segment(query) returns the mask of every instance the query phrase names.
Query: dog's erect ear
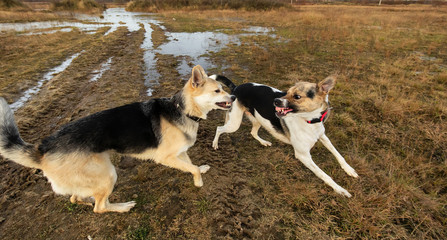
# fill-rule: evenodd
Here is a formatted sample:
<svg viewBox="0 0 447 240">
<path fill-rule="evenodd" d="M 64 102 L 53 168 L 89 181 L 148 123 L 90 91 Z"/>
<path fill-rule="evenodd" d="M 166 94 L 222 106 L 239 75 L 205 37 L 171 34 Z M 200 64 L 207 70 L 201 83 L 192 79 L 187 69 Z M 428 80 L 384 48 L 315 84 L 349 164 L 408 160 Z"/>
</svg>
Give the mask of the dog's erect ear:
<svg viewBox="0 0 447 240">
<path fill-rule="evenodd" d="M 318 91 L 326 94 L 335 86 L 336 78 L 334 76 L 330 76 L 326 78 L 319 83 L 318 84 Z"/>
<path fill-rule="evenodd" d="M 203 68 L 199 65 L 196 65 L 192 70 L 191 84 L 193 88 L 196 88 L 202 86 L 205 82 L 208 77 Z"/>
</svg>

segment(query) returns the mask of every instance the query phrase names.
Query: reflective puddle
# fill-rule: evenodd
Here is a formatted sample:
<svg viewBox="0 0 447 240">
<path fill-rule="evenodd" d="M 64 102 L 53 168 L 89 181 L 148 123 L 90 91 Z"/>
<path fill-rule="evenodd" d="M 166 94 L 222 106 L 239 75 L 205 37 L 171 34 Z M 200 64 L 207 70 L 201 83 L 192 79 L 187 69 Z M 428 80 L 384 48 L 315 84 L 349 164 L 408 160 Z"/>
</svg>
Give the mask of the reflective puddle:
<svg viewBox="0 0 447 240">
<path fill-rule="evenodd" d="M 90 79 L 89 82 L 95 82 L 101 78 L 104 73 L 110 69 L 113 57 L 110 57 L 106 62 L 102 63 L 99 70 L 93 72 L 92 71 L 93 75 Z"/>
<path fill-rule="evenodd" d="M 229 35 L 218 31 L 214 32 L 197 32 L 193 33 L 179 32 L 165 32 L 169 41 L 154 49 L 151 35 L 153 30 L 151 24 L 157 25 L 165 31 L 165 28 L 160 21 L 156 20 L 153 14 L 143 13 L 128 12 L 123 8 L 109 8 L 100 16 L 94 16 L 82 14 L 76 15 L 76 18 L 83 22 L 59 22 L 55 21 L 45 22 L 19 23 L 0 23 L 0 32 L 9 31 L 13 31 L 26 32 L 22 34 L 49 34 L 61 31 L 71 31 L 72 28 L 77 28 L 81 31 L 88 33 L 95 33 L 101 28 L 108 26 L 110 28 L 104 35 L 112 33 L 120 27 L 126 27 L 131 32 L 137 31 L 144 27 L 145 31 L 145 37 L 141 47 L 144 51 L 143 59 L 145 64 L 144 75 L 148 96 L 152 95 L 154 86 L 158 85 L 161 76 L 157 70 L 157 59 L 156 54 L 168 55 L 172 55 L 181 61 L 177 69 L 182 78 L 187 79 L 191 73 L 192 66 L 200 65 L 206 69 L 217 68 L 207 56 L 213 52 L 218 52 L 229 44 L 233 44 L 240 45 L 240 38 L 244 36 L 253 35 L 266 35 L 276 37 L 272 33 L 275 29 L 255 26 L 242 29 L 244 33 L 233 35 Z M 59 66 L 55 68 L 48 73 L 38 82 L 37 86 L 25 92 L 23 97 L 18 101 L 12 105 L 15 109 L 19 108 L 34 94 L 39 91 L 43 83 L 51 79 L 51 76 L 60 72 L 70 65 L 71 61 L 81 53 L 79 53 L 69 58 Z M 91 73 L 94 74 L 90 81 L 97 81 L 110 67 L 112 61 L 112 57 L 102 64 L 99 71 Z"/>
<path fill-rule="evenodd" d="M 36 86 L 25 91 L 21 97 L 20 98 L 20 99 L 10 105 L 10 108 L 14 111 L 15 111 L 20 108 L 34 95 L 40 91 L 44 83 L 50 80 L 56 75 L 60 73 L 66 69 L 72 62 L 75 58 L 79 56 L 82 52 L 75 54 L 71 56 L 63 62 L 58 66 L 52 69 L 43 76 L 43 78 L 38 81 Z"/>
</svg>

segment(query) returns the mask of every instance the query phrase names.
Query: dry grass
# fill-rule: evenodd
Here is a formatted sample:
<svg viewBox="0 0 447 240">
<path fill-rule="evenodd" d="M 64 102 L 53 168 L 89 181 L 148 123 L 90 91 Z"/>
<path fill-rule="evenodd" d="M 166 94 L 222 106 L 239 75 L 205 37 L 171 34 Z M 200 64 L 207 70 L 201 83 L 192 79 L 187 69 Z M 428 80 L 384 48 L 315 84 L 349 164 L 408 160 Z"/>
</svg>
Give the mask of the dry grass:
<svg viewBox="0 0 447 240">
<path fill-rule="evenodd" d="M 360 179 L 352 179 L 346 175 L 330 153 L 319 143 L 311 152 L 317 164 L 353 195 L 351 199 L 340 197 L 293 157 L 292 148 L 275 140 L 262 130 L 260 136 L 274 143 L 272 147 L 263 147 L 250 136 L 250 125 L 245 120 L 238 132 L 220 137 L 220 151 L 211 150 L 211 143 L 216 127 L 224 122 L 222 112 L 214 112 L 200 125 L 197 144 L 188 151 L 195 164 L 210 164 L 212 169 L 204 175 L 205 186 L 200 189 L 194 188 L 190 175 L 152 163 L 114 156 L 113 161 L 117 166 L 119 178 L 111 202 L 134 200 L 138 203 L 129 214 L 94 215 L 90 207 L 67 204 L 68 198 L 53 195 L 45 178 L 40 174 L 5 161 L 0 162 L 2 195 L 0 199 L 1 214 L 0 233 L 5 238 L 35 238 L 74 239 L 91 237 L 95 239 L 390 239 L 445 239 L 447 235 L 447 177 L 446 121 L 447 111 L 447 9 L 427 6 L 364 7 L 360 6 L 301 6 L 292 11 L 284 10 L 257 12 L 223 10 L 215 11 L 178 11 L 164 12 L 159 15 L 169 31 L 204 31 L 220 29 L 228 33 L 240 33 L 243 28 L 250 26 L 275 27 L 275 38 L 261 35 L 243 37 L 240 46 L 231 45 L 219 52 L 209 54 L 217 69 L 207 69 L 208 72 L 225 74 L 237 83 L 256 81 L 285 90 L 298 80 L 316 82 L 331 74 L 338 73 L 338 82 L 330 97 L 334 111 L 326 125 L 327 134 L 340 152 L 359 173 Z M 66 122 L 99 110 L 138 100 L 144 100 L 142 51 L 140 47 L 144 34 L 142 30 L 129 34 L 125 28 L 103 38 L 100 34 L 89 37 L 76 32 L 57 33 L 53 36 L 26 36 L 2 35 L 0 39 L 0 62 L 1 92 L 10 94 L 10 100 L 19 95 L 13 86 L 27 83 L 23 78 L 44 72 L 72 53 L 82 49 L 86 50 L 67 70 L 59 75 L 22 109 L 17 112 L 19 126 L 26 140 L 36 142 Z M 162 76 L 160 86 L 155 92 L 155 97 L 170 96 L 184 84 L 175 69 L 179 62 L 174 56 L 158 54 L 157 68 Z M 87 82 L 92 71 L 113 55 L 112 68 L 96 84 Z M 154 46 L 167 40 L 161 28 L 153 28 Z"/>
<path fill-rule="evenodd" d="M 162 1 L 154 0 L 133 0 L 128 3 L 126 8 L 130 11 L 142 11 L 155 12 L 176 9 L 206 10 L 213 9 L 226 9 L 249 10 L 268 10 L 277 9 L 282 7 L 289 6 L 280 1 L 274 0 L 227 0 L 223 1 L 219 0 L 196 0 L 192 1 L 178 0 L 166 0 Z"/>
<path fill-rule="evenodd" d="M 60 1 L 56 1 L 52 3 L 52 5 L 51 9 L 55 11 L 66 11 L 75 12 L 94 13 L 99 13 L 103 11 L 104 10 L 104 6 L 98 3 L 94 0 L 62 0 Z"/>
<path fill-rule="evenodd" d="M 64 60 L 67 56 L 81 51 L 86 44 L 90 44 L 95 35 L 86 35 L 76 30 L 70 32 L 66 33 L 43 35 L 37 35 L 23 36 L 12 34 L 8 34 L 0 35 L 0 40 L 1 44 L 0 49 L 4 54 L 0 55 L 0 90 L 5 98 L 11 102 L 16 100 L 21 93 L 35 84 L 35 79 L 40 79 L 44 73 Z"/>
<path fill-rule="evenodd" d="M 326 192 L 320 193 L 321 183 L 302 178 L 294 173 L 287 173 L 287 164 L 281 165 L 276 174 L 263 176 L 279 186 L 279 190 L 265 193 L 264 197 L 271 202 L 271 209 L 265 209 L 264 225 L 276 225 L 285 238 L 301 236 L 305 238 L 318 237 L 364 238 L 441 239 L 446 236 L 447 200 L 446 160 L 447 156 L 446 124 L 447 108 L 447 69 L 447 9 L 425 6 L 368 7 L 358 6 L 302 6 L 293 11 L 271 11 L 260 14 L 239 11 L 177 12 L 163 13 L 167 20 L 174 16 L 177 21 L 167 23 L 169 29 L 182 30 L 182 23 L 189 23 L 184 29 L 189 30 L 193 22 L 200 22 L 201 26 L 210 26 L 238 31 L 241 25 L 258 25 L 275 27 L 277 36 L 288 41 L 278 43 L 276 39 L 260 36 L 244 38 L 241 46 L 228 48 L 214 55 L 213 60 L 231 67 L 222 70 L 239 83 L 254 81 L 285 89 L 297 79 L 317 82 L 332 73 L 338 73 L 338 83 L 331 96 L 331 100 L 335 111 L 327 125 L 328 135 L 342 153 L 360 173 L 360 180 L 347 179 L 330 156 L 319 144 L 314 151 L 316 161 L 338 181 L 350 180 L 342 183 L 356 196 L 348 200 L 328 198 Z M 296 161 L 287 156 L 283 161 L 290 163 Z M 320 163 L 325 157 L 329 163 Z M 233 22 L 244 18 L 246 22 Z"/>
<path fill-rule="evenodd" d="M 0 0 L 0 10 L 13 10 L 15 11 L 28 10 L 28 7 L 21 2 L 22 1 L 14 0 Z"/>
<path fill-rule="evenodd" d="M 56 12 L 48 12 L 26 11 L 0 11 L 0 22 L 4 23 L 19 22 L 24 22 L 45 21 L 58 20 L 71 19 L 71 17 L 67 14 L 60 13 Z"/>
</svg>

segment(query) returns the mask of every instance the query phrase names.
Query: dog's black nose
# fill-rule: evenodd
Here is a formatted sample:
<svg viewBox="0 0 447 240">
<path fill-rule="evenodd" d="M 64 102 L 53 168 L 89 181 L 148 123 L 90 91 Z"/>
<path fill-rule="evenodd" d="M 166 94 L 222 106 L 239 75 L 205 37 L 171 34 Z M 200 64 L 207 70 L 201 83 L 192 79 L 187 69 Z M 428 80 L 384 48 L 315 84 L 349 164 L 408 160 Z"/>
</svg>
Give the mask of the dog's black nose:
<svg viewBox="0 0 447 240">
<path fill-rule="evenodd" d="M 236 100 L 236 96 L 232 95 L 230 96 L 232 97 L 230 97 L 233 102 Z"/>
<path fill-rule="evenodd" d="M 274 105 L 277 106 L 282 106 L 282 100 L 279 98 L 275 98 L 274 101 Z"/>
</svg>

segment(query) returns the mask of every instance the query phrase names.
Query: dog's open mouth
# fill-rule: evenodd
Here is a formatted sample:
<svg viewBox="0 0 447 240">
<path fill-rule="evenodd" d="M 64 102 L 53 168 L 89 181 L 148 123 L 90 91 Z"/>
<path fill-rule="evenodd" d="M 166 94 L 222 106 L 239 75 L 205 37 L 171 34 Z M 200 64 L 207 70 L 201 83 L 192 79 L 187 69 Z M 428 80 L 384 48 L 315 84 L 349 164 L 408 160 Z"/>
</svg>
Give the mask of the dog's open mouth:
<svg viewBox="0 0 447 240">
<path fill-rule="evenodd" d="M 232 102 L 217 102 L 216 105 L 222 108 L 226 108 L 227 109 L 231 108 L 232 104 Z"/>
<path fill-rule="evenodd" d="M 294 110 L 291 108 L 285 108 L 279 107 L 275 107 L 276 113 L 277 116 L 280 117 L 285 116 L 290 112 Z"/>
</svg>

